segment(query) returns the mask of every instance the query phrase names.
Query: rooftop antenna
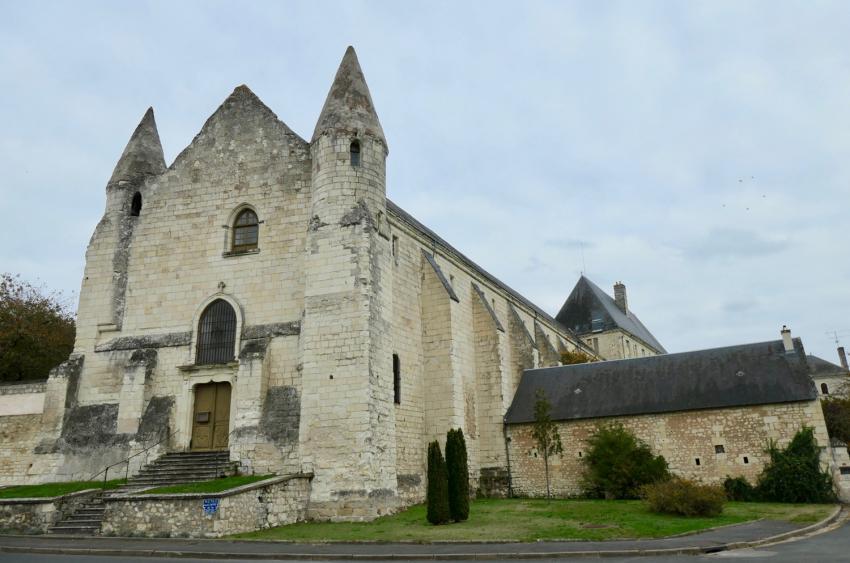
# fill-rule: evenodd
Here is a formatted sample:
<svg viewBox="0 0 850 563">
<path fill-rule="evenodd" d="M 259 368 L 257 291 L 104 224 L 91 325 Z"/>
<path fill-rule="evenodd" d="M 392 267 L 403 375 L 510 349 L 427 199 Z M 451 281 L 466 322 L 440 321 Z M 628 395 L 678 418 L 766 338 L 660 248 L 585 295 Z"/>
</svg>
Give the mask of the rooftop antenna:
<svg viewBox="0 0 850 563">
<path fill-rule="evenodd" d="M 827 336 L 834 341 L 836 346 L 839 346 L 841 337 L 850 336 L 850 329 L 845 329 L 841 330 L 831 330 L 826 332 Z"/>
</svg>

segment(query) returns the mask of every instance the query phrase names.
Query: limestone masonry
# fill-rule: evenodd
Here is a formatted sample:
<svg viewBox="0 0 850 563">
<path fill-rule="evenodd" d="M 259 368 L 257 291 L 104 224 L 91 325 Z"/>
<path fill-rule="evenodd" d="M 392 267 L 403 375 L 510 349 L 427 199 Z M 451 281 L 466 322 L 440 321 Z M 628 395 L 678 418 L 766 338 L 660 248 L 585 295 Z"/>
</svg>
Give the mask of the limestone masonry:
<svg viewBox="0 0 850 563">
<path fill-rule="evenodd" d="M 505 418 L 525 370 L 559 366 L 561 352 L 580 350 L 595 360 L 652 356 L 666 352 L 627 307 L 625 287 L 618 283 L 613 300 L 584 277 L 556 320 L 475 264 L 387 198 L 386 167 L 389 147 L 354 50 L 347 49 L 309 141 L 297 135 L 245 86 L 237 86 L 170 166 L 165 163 L 152 109 L 148 110 L 133 133 L 106 186 L 106 209 L 88 245 L 73 354 L 42 384 L 0 388 L 0 482 L 18 484 L 90 478 L 108 466 L 150 447 L 119 470 L 134 474 L 146 460 L 171 451 L 227 450 L 245 474 L 314 475 L 264 519 L 278 523 L 305 517 L 360 521 L 424 500 L 426 444 L 460 426 L 466 435 L 472 489 L 503 495 L 512 481 L 521 493 L 539 494 L 538 471 L 525 425 L 507 426 Z M 698 476 L 687 460 L 697 455 L 697 444 L 726 435 L 738 445 L 723 458 L 705 458 L 714 476 L 726 471 L 750 476 L 761 461 L 760 441 L 765 435 L 786 441 L 803 423 L 816 425 L 819 440 L 827 440 L 813 384 L 811 397 L 785 404 L 737 408 L 721 413 L 688 412 L 629 416 L 622 420 L 660 451 L 684 474 Z M 558 468 L 560 493 L 575 493 L 578 451 L 592 421 L 564 421 L 566 453 Z M 138 511 L 130 500 L 110 506 L 120 524 Z M 164 501 L 161 510 L 190 519 L 178 501 Z M 743 449 L 751 453 L 752 464 L 737 463 Z"/>
</svg>

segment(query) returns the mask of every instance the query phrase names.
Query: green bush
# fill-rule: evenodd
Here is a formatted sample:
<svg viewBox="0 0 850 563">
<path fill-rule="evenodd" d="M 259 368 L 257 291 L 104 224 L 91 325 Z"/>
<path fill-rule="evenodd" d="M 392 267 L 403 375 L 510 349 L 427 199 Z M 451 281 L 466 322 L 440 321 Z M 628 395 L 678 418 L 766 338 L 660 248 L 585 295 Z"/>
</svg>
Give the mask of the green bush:
<svg viewBox="0 0 850 563">
<path fill-rule="evenodd" d="M 587 441 L 588 447 L 582 459 L 583 464 L 582 487 L 585 495 L 595 498 L 619 499 L 638 498 L 642 486 L 658 482 L 669 478 L 667 463 L 663 456 L 654 456 L 648 446 L 619 424 L 598 428 Z"/>
<path fill-rule="evenodd" d="M 758 500 L 757 491 L 743 476 L 733 477 L 727 476 L 723 483 L 723 486 L 727 499 L 731 501 L 738 501 L 749 502 Z"/>
<path fill-rule="evenodd" d="M 437 440 L 429 443 L 428 452 L 428 461 L 427 466 L 428 472 L 427 495 L 427 520 L 434 525 L 446 523 L 450 520 L 447 477 L 447 469 Z"/>
<path fill-rule="evenodd" d="M 448 430 L 446 445 L 446 462 L 448 473 L 448 497 L 451 519 L 460 522 L 468 519 L 469 513 L 469 477 L 466 446 L 462 429 Z"/>
<path fill-rule="evenodd" d="M 713 517 L 721 514 L 726 500 L 726 494 L 720 486 L 699 484 L 685 479 L 677 478 L 673 478 L 644 486 L 641 491 L 652 512 L 690 516 Z"/>
<path fill-rule="evenodd" d="M 820 451 L 814 437 L 813 428 L 805 427 L 798 431 L 786 448 L 780 449 L 772 441 L 767 451 L 771 459 L 759 477 L 757 487 L 760 500 L 772 502 L 803 503 L 817 503 L 834 502 L 836 497 L 830 473 L 821 469 L 820 462 Z"/>
</svg>

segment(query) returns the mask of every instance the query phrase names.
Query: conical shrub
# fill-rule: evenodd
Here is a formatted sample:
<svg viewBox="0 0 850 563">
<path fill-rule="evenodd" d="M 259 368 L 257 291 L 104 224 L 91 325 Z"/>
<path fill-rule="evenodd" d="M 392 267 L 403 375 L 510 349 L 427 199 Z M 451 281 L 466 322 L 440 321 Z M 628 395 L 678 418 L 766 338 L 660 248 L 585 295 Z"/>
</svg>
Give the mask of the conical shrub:
<svg viewBox="0 0 850 563">
<path fill-rule="evenodd" d="M 429 443 L 427 466 L 428 477 L 427 490 L 427 518 L 429 522 L 436 525 L 449 522 L 451 515 L 449 507 L 447 472 L 446 464 L 437 441 Z"/>
<path fill-rule="evenodd" d="M 446 461 L 448 472 L 448 494 L 451 519 L 457 521 L 464 521 L 468 519 L 469 513 L 469 483 L 467 453 L 463 431 L 459 428 L 455 430 L 449 430 L 446 443 Z"/>
</svg>

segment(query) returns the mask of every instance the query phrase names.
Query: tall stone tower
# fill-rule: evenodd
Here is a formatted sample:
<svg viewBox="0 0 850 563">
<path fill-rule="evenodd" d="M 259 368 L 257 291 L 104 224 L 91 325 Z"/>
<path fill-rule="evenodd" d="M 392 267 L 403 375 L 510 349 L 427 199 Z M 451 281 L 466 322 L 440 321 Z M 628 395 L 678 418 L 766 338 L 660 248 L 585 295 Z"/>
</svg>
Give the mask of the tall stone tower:
<svg viewBox="0 0 850 563">
<path fill-rule="evenodd" d="M 310 507 L 312 517 L 363 520 L 388 512 L 397 504 L 396 454 L 393 399 L 391 320 L 393 270 L 386 212 L 385 171 L 387 144 L 354 49 L 347 48 L 319 118 L 311 142 L 312 168 L 311 218 L 306 241 L 305 276 L 305 307 L 300 340 L 303 359 L 300 446 L 304 468 L 314 471 Z"/>
<path fill-rule="evenodd" d="M 153 109 L 149 108 L 130 138 L 106 186 L 106 206 L 104 214 L 97 226 L 87 249 L 85 273 L 81 289 L 75 351 L 79 353 L 92 348 L 99 332 L 119 331 L 122 325 L 127 284 L 127 269 L 133 233 L 144 202 L 147 180 L 166 171 L 163 152 L 154 117 Z"/>
</svg>

